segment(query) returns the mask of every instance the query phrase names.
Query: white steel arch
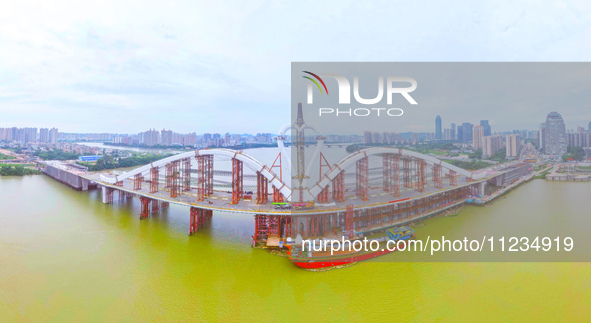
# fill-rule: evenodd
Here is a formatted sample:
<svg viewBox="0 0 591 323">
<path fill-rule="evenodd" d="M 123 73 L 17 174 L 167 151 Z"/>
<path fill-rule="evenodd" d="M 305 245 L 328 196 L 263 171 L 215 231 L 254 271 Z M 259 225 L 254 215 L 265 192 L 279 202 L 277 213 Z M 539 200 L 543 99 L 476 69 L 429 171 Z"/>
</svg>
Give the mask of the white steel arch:
<svg viewBox="0 0 591 323">
<path fill-rule="evenodd" d="M 477 180 L 486 177 L 486 173 L 476 174 L 442 161 L 436 158 L 412 151 L 388 147 L 373 147 L 360 150 L 343 158 L 327 173 L 323 177 L 320 181 L 309 190 L 310 195 L 315 198 L 321 192 L 322 188 L 330 184 L 335 177 L 343 170 L 350 166 L 355 164 L 359 160 L 367 156 L 377 155 L 390 153 L 399 154 L 405 156 L 423 159 L 433 165 L 440 165 L 444 168 L 455 171 L 458 174 Z"/>
<path fill-rule="evenodd" d="M 198 155 L 213 155 L 215 157 L 235 158 L 241 161 L 248 167 L 254 171 L 259 172 L 268 180 L 271 186 L 276 187 L 289 201 L 291 198 L 291 189 L 280 180 L 278 176 L 273 173 L 267 166 L 263 164 L 253 157 L 243 152 L 229 149 L 203 149 L 179 154 L 159 160 L 148 165 L 143 166 L 126 173 L 112 177 L 106 176 L 102 174 L 100 176 L 101 181 L 111 184 L 127 179 L 133 178 L 136 174 L 147 173 L 154 167 L 164 166 L 168 163 L 186 158 L 192 158 Z"/>
</svg>

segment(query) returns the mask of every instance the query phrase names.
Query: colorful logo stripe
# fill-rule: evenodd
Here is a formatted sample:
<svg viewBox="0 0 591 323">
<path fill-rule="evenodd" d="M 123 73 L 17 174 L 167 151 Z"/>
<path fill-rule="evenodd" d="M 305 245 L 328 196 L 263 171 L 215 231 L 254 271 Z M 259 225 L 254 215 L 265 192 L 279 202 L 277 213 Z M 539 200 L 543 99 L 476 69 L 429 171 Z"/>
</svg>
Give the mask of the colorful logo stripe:
<svg viewBox="0 0 591 323">
<path fill-rule="evenodd" d="M 313 76 L 314 77 L 322 84 L 324 88 L 327 95 L 328 95 L 328 91 L 326 86 L 323 80 L 317 75 L 308 71 L 303 71 L 303 72 Z M 305 78 L 311 81 L 315 84 L 316 84 L 319 89 L 321 93 L 323 93 L 322 89 L 318 83 L 313 79 L 309 77 L 305 76 L 302 76 Z"/>
</svg>

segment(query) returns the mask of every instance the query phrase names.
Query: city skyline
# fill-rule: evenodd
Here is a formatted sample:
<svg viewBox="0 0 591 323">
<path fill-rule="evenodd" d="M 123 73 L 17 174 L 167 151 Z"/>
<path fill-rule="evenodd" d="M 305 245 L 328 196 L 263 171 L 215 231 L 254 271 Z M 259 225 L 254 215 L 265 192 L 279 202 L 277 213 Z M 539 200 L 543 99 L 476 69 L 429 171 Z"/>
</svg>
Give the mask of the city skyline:
<svg viewBox="0 0 591 323">
<path fill-rule="evenodd" d="M 148 128 L 175 128 L 181 132 L 214 132 L 222 121 L 231 129 L 242 133 L 272 132 L 290 120 L 290 62 L 298 61 L 590 61 L 591 45 L 587 40 L 591 32 L 591 20 L 583 14 L 589 11 L 591 4 L 581 3 L 568 5 L 549 4 L 522 12 L 514 2 L 500 7 L 497 2 L 468 2 L 456 11 L 444 3 L 435 4 L 419 18 L 404 15 L 407 10 L 422 10 L 420 4 L 408 3 L 380 7 L 380 11 L 356 2 L 318 3 L 307 6 L 259 2 L 210 3 L 205 10 L 199 10 L 203 4 L 188 2 L 179 3 L 174 18 L 161 14 L 171 9 L 165 4 L 143 4 L 142 15 L 137 15 L 132 5 L 105 0 L 99 4 L 77 4 L 58 2 L 35 4 L 5 1 L 0 4 L 0 37 L 4 46 L 0 56 L 0 86 L 0 127 L 17 126 L 56 127 L 65 132 L 121 132 L 136 133 Z M 423 111 L 425 120 L 397 124 L 398 131 L 426 131 L 436 114 L 449 116 L 448 111 Z M 494 123 L 499 130 L 535 127 L 528 124 L 521 126 L 504 122 L 499 115 L 482 116 Z M 591 119 L 588 107 L 582 107 L 581 114 L 561 111 L 569 128 L 577 119 Z M 412 26 L 404 36 L 392 41 L 391 32 L 399 26 Z M 489 18 L 469 21 L 467 26 L 456 23 L 475 12 L 483 14 Z M 538 108 L 541 115 L 562 108 L 558 106 Z M 373 31 L 372 38 L 358 32 L 359 25 Z M 458 108 L 457 115 L 472 111 L 472 107 Z M 425 26 L 435 20 L 441 28 L 433 29 Z M 525 114 L 517 116 L 514 121 L 531 114 L 531 109 L 523 109 Z M 566 22 L 549 17 L 574 17 Z M 123 23 L 119 18 L 124 16 L 131 18 Z M 355 51 L 350 50 L 350 43 L 356 43 Z M 211 29 L 212 24 L 225 27 Z M 308 17 L 305 22 L 297 17 Z M 323 33 L 312 32 L 321 28 Z"/>
</svg>

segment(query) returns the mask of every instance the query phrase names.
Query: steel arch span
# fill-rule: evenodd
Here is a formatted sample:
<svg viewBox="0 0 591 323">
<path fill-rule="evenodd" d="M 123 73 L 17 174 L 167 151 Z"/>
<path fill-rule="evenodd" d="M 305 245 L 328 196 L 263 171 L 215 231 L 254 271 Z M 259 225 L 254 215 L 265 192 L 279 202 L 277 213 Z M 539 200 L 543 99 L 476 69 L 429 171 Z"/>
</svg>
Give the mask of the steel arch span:
<svg viewBox="0 0 591 323">
<path fill-rule="evenodd" d="M 373 147 L 360 150 L 345 157 L 333 166 L 331 170 L 326 173 L 313 187 L 308 190 L 309 198 L 314 199 L 318 198 L 321 193 L 326 187 L 335 182 L 335 180 L 344 170 L 357 164 L 370 156 L 379 156 L 389 154 L 399 155 L 401 159 L 405 157 L 414 160 L 420 160 L 424 161 L 426 165 L 435 166 L 439 166 L 441 170 L 445 169 L 457 175 L 464 176 L 471 180 L 479 180 L 484 178 L 487 174 L 476 174 L 445 162 L 436 158 L 416 152 L 412 151 L 389 147 Z"/>
<path fill-rule="evenodd" d="M 290 200 L 291 196 L 291 188 L 284 184 L 276 174 L 255 158 L 241 151 L 220 148 L 218 149 L 207 149 L 197 150 L 179 154 L 159 160 L 150 164 L 140 167 L 126 173 L 120 175 L 110 176 L 100 175 L 100 180 L 106 183 L 115 185 L 117 183 L 127 179 L 132 179 L 137 175 L 148 175 L 151 169 L 167 165 L 169 163 L 181 161 L 188 158 L 192 158 L 200 156 L 210 155 L 214 157 L 220 157 L 238 160 L 255 172 L 260 172 L 261 175 L 268 180 L 270 185 L 281 193 L 286 199 Z"/>
</svg>

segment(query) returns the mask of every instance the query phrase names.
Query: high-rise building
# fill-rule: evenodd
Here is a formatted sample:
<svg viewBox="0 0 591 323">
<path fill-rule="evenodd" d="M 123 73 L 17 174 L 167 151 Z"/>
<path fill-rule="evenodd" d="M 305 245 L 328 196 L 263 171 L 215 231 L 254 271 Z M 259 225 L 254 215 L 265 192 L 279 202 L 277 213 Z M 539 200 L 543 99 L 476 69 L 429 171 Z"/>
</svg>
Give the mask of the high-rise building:
<svg viewBox="0 0 591 323">
<path fill-rule="evenodd" d="M 473 125 L 470 123 L 463 123 L 462 126 L 463 142 L 468 142 L 472 140 L 472 131 Z"/>
<path fill-rule="evenodd" d="M 558 112 L 550 112 L 547 117 L 546 121 L 544 139 L 544 150 L 546 154 L 553 155 L 564 155 L 567 151 L 567 141 L 566 136 L 565 125 L 563 120 L 561 116 Z"/>
<path fill-rule="evenodd" d="M 545 122 L 540 124 L 538 135 L 538 139 L 539 149 L 542 151 L 544 151 L 545 145 L 545 128 L 546 124 Z"/>
<path fill-rule="evenodd" d="M 484 129 L 484 136 L 490 136 L 491 134 L 491 127 L 488 120 L 480 120 L 480 127 L 481 125 Z"/>
<path fill-rule="evenodd" d="M 455 123 L 451 123 L 450 128 L 451 132 L 451 136 L 450 140 L 457 140 L 456 128 L 456 124 Z"/>
<path fill-rule="evenodd" d="M 502 147 L 502 136 L 500 135 L 493 135 L 491 136 L 486 136 L 482 138 L 482 144 L 483 158 L 488 158 L 492 156 L 498 152 Z"/>
<path fill-rule="evenodd" d="M 47 128 L 40 128 L 39 133 L 39 142 L 43 143 L 47 143 L 50 141 L 49 138 L 49 129 Z"/>
<path fill-rule="evenodd" d="M 364 144 L 372 144 L 372 132 L 370 131 L 364 131 Z"/>
<path fill-rule="evenodd" d="M 56 145 L 58 141 L 59 137 L 59 133 L 57 128 L 52 128 L 51 130 L 50 128 L 48 135 L 49 133 L 49 142 L 54 145 Z"/>
<path fill-rule="evenodd" d="M 591 134 L 591 122 L 589 122 L 588 127 L 588 132 L 590 132 Z"/>
<path fill-rule="evenodd" d="M 484 129 L 486 129 L 482 126 L 477 125 L 473 126 L 473 131 L 472 144 L 473 150 L 478 150 L 482 149 L 482 139 L 484 136 Z"/>
<path fill-rule="evenodd" d="M 374 144 L 379 144 L 380 142 L 380 133 L 378 132 L 373 132 L 373 136 L 372 141 Z"/>
<path fill-rule="evenodd" d="M 435 139 L 437 140 L 441 140 L 442 138 L 442 121 L 440 116 L 439 115 L 436 117 L 435 124 Z"/>
<path fill-rule="evenodd" d="M 163 129 L 161 132 L 161 144 L 164 146 L 172 146 L 173 142 L 173 131 L 171 130 L 167 130 Z"/>
<path fill-rule="evenodd" d="M 514 158 L 518 157 L 520 152 L 521 146 L 521 139 L 519 134 L 511 134 L 506 136 L 506 157 L 509 158 Z"/>
<path fill-rule="evenodd" d="M 154 129 L 150 129 L 142 134 L 143 139 L 142 143 L 148 146 L 152 146 L 160 144 L 160 132 Z"/>
<path fill-rule="evenodd" d="M 452 131 L 452 129 L 444 129 L 444 133 L 443 138 L 445 140 L 453 140 Z"/>
</svg>

